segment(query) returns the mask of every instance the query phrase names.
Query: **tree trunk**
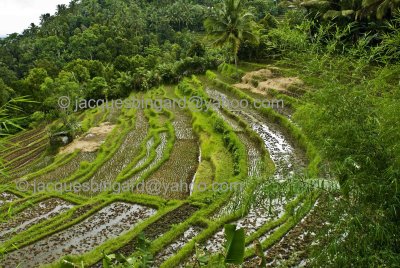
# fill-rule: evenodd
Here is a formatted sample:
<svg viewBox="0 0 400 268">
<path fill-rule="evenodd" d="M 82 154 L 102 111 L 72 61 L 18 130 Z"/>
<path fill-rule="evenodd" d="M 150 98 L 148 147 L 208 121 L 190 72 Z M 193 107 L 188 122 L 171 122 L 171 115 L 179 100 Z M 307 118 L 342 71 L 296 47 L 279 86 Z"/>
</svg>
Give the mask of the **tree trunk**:
<svg viewBox="0 0 400 268">
<path fill-rule="evenodd" d="M 238 64 L 238 59 L 237 54 L 235 54 L 234 59 L 235 59 L 235 63 L 236 73 L 237 79 L 239 79 Z"/>
</svg>

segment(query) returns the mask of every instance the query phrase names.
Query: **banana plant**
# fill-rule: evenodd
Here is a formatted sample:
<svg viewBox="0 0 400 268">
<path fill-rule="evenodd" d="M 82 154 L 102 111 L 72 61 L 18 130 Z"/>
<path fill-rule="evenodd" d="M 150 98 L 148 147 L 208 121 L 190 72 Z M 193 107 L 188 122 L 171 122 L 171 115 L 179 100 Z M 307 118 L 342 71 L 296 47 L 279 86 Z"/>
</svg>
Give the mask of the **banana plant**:
<svg viewBox="0 0 400 268">
<path fill-rule="evenodd" d="M 226 224 L 224 228 L 225 230 L 225 236 L 226 240 L 225 249 L 226 253 L 225 258 L 225 263 L 234 264 L 238 265 L 242 264 L 244 260 L 245 244 L 245 232 L 243 228 L 237 229 L 236 230 L 237 226 L 232 224 Z"/>
</svg>

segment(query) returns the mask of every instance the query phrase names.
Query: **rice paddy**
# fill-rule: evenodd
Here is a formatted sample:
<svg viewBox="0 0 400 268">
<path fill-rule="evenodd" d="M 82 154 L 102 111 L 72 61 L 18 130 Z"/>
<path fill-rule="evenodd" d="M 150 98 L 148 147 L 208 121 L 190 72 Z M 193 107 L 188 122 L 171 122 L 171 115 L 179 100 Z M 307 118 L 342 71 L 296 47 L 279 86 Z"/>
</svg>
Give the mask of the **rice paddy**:
<svg viewBox="0 0 400 268">
<path fill-rule="evenodd" d="M 288 232 L 288 237 L 295 236 L 288 231 L 297 226 L 314 204 L 315 195 L 298 190 L 273 194 L 265 185 L 265 181 L 284 182 L 295 176 L 303 174 L 311 160 L 307 158 L 305 150 L 286 126 L 268 117 L 265 113 L 252 108 L 236 109 L 215 105 L 217 100 L 227 104 L 238 99 L 245 91 L 229 91 L 211 79 L 194 77 L 185 79 L 179 86 L 161 87 L 137 96 L 141 98 L 181 98 L 196 93 L 214 103 L 208 111 L 196 111 L 171 107 L 156 111 L 152 107 L 130 110 L 104 110 L 100 108 L 86 111 L 77 117 L 85 130 L 78 140 L 93 139 L 97 144 L 92 151 L 78 146 L 70 151 L 63 149 L 57 155 L 47 155 L 48 141 L 44 127 L 26 131 L 9 139 L 17 145 L 6 147 L 3 153 L 8 170 L 14 175 L 10 178 L 0 178 L 7 183 L 0 195 L 0 210 L 11 212 L 0 224 L 0 244 L 5 253 L 0 263 L 1 267 L 35 267 L 47 264 L 56 268 L 67 255 L 69 262 L 84 263 L 85 267 L 102 267 L 103 250 L 106 254 L 117 253 L 129 256 L 138 252 L 138 236 L 142 233 L 149 242 L 149 250 L 155 258 L 152 267 L 182 267 L 195 261 L 195 249 L 199 246 L 212 255 L 222 251 L 224 243 L 223 225 L 230 222 L 246 230 L 246 262 L 251 263 L 255 261 L 252 242 L 257 239 L 265 246 L 265 251 L 274 250 L 274 245 L 282 244 L 279 240 Z M 34 187 L 37 183 L 108 184 L 108 188 L 84 191 L 71 191 L 67 188 L 59 193 L 55 187 L 37 192 Z M 244 183 L 242 191 L 224 192 L 212 190 L 212 183 Z M 156 191 L 137 187 L 142 183 L 155 183 L 162 186 Z M 116 191 L 114 186 L 119 183 L 126 183 L 137 188 Z M 93 127 L 110 127 L 109 131 L 93 134 Z M 20 188 L 22 183 L 28 183 L 24 192 Z M 224 122 L 219 126 L 215 122 L 217 117 Z M 287 114 L 273 112 L 275 116 L 287 116 Z M 203 185 L 203 191 L 198 191 L 199 185 Z"/>
</svg>

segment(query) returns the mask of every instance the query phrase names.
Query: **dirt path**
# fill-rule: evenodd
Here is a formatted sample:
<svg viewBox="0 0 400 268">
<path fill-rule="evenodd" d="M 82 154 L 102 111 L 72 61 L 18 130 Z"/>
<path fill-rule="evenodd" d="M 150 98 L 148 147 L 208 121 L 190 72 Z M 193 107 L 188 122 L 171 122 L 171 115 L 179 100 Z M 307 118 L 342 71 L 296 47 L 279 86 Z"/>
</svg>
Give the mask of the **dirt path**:
<svg viewBox="0 0 400 268">
<path fill-rule="evenodd" d="M 83 152 L 96 152 L 105 141 L 109 133 L 113 130 L 115 126 L 108 122 L 100 123 L 100 126 L 91 128 L 84 136 L 74 140 L 73 142 L 64 147 L 60 149 L 60 154 L 67 154 L 72 153 L 76 150 L 80 150 Z"/>
</svg>

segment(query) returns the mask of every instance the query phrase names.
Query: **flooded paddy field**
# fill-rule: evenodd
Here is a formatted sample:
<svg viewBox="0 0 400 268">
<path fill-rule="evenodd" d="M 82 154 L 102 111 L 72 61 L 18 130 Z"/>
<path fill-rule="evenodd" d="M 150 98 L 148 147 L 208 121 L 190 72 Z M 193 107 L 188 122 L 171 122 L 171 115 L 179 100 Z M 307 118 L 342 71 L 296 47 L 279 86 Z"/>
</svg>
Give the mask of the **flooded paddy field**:
<svg viewBox="0 0 400 268">
<path fill-rule="evenodd" d="M 0 194 L 0 207 L 6 204 L 14 201 L 20 198 L 16 195 L 12 193 L 8 192 L 3 192 L 1 193 Z"/>
<path fill-rule="evenodd" d="M 269 151 L 270 156 L 276 167 L 275 178 L 278 179 L 283 179 L 285 175 L 292 173 L 296 170 L 306 167 L 306 159 L 304 151 L 296 146 L 292 139 L 288 134 L 288 133 L 275 123 L 271 122 L 256 110 L 249 107 L 250 108 L 231 109 L 231 112 L 235 114 L 250 126 L 254 132 L 258 134 L 264 142 L 265 148 Z M 207 92 L 212 98 L 220 100 L 223 106 L 229 109 L 232 105 L 230 104 L 239 102 L 240 100 L 230 94 L 211 88 L 207 88 Z"/>
<path fill-rule="evenodd" d="M 45 220 L 50 219 L 73 207 L 73 204 L 70 203 L 61 199 L 53 198 L 45 200 L 31 206 L 16 215 L 11 216 L 11 217 L 8 221 L 0 223 L 0 243 L 13 235 L 14 235 L 28 229 L 32 226 L 41 222 Z"/>
<path fill-rule="evenodd" d="M 156 146 L 155 151 L 155 156 L 148 165 L 145 165 L 147 161 L 149 161 L 152 148 L 153 150 L 154 148 L 154 139 L 152 138 L 147 141 L 146 148 L 146 154 L 144 158 L 140 159 L 140 160 L 133 169 L 140 168 L 140 171 L 133 175 L 134 176 L 127 181 L 130 185 L 132 185 L 136 183 L 141 179 L 143 175 L 150 171 L 162 160 L 166 147 L 168 141 L 167 139 L 168 135 L 165 131 L 159 134 L 160 136 L 160 143 Z"/>
<path fill-rule="evenodd" d="M 142 143 L 143 143 L 146 137 L 148 132 L 149 126 L 147 119 L 146 119 L 142 110 L 138 110 L 136 117 L 135 124 L 135 128 L 126 135 L 121 145 L 111 159 L 110 159 L 103 164 L 90 179 L 90 183 L 99 182 L 109 183 L 113 182 L 120 172 L 124 170 L 128 166 L 140 152 Z M 98 194 L 98 192 L 81 192 L 85 195 L 94 194 Z"/>
<path fill-rule="evenodd" d="M 195 213 L 199 208 L 189 204 L 185 204 L 168 213 L 161 218 L 155 222 L 146 227 L 143 232 L 146 239 L 153 241 L 158 238 L 171 229 L 172 226 L 183 222 Z M 124 255 L 125 256 L 129 256 L 133 251 L 136 247 L 137 239 L 135 238 L 129 242 L 118 250 L 116 252 Z"/>
<path fill-rule="evenodd" d="M 157 267 L 177 252 L 186 244 L 199 234 L 203 229 L 202 227 L 196 226 L 190 226 L 185 232 L 170 244 L 165 247 L 159 252 L 158 252 L 154 258 L 155 260 L 153 266 L 153 267 Z"/>
<path fill-rule="evenodd" d="M 238 162 L 247 160 L 247 170 L 240 167 L 239 176 L 225 179 L 242 180 L 249 184 L 267 179 L 281 184 L 303 171 L 307 163 L 304 153 L 285 128 L 270 120 L 263 112 L 251 107 L 234 109 L 229 104 L 240 101 L 233 93 L 214 87 L 205 87 L 205 91 L 215 103 L 222 102 L 224 109 L 215 105 L 210 107 L 217 117 L 221 118 L 230 128 L 217 132 L 214 125 L 207 125 L 207 117 L 197 117 L 195 121 L 206 125 L 193 131 L 192 118 L 195 114 L 179 108 L 158 112 L 148 109 L 136 111 L 134 125 L 129 125 L 130 129 L 114 129 L 120 126 L 125 113 L 117 109 L 89 111 L 90 117 L 80 116 L 80 120 L 85 121 L 85 127 L 92 126 L 85 134 L 62 148 L 60 153 L 68 160 L 41 173 L 41 169 L 51 164 L 53 159 L 40 158 L 43 154 L 34 155 L 37 144 L 33 141 L 27 143 L 28 135 L 19 143 L 26 146 L 8 152 L 9 158 L 23 154 L 14 160 L 21 169 L 13 171 L 16 178 L 21 179 L 26 175 L 40 174 L 34 178 L 28 177 L 30 183 L 66 181 L 84 173 L 84 167 L 90 165 L 90 169 L 81 179 L 87 182 L 108 185 L 114 182 L 122 182 L 134 185 L 150 182 L 162 185 L 157 192 L 136 188 L 133 195 L 122 193 L 122 200 L 103 206 L 116 193 L 112 191 L 71 193 L 68 200 L 75 200 L 75 204 L 51 196 L 27 207 L 0 224 L 0 242 L 16 242 L 16 248 L 6 248 L 9 252 L 0 263 L 2 267 L 35 267 L 52 263 L 67 255 L 79 256 L 92 251 L 97 247 L 134 229 L 138 224 L 158 213 L 153 207 L 176 208 L 166 213 L 156 215 L 157 220 L 142 227 L 144 237 L 149 240 L 154 259 L 153 267 L 158 267 L 167 261 L 176 261 L 175 257 L 186 245 L 192 247 L 194 240 L 201 236 L 200 248 L 211 254 L 224 251 L 225 236 L 223 226 L 228 222 L 244 229 L 247 239 L 257 237 L 261 242 L 265 241 L 285 223 L 293 209 L 294 213 L 298 207 L 287 206 L 296 199 L 298 192 L 279 198 L 259 183 L 252 193 L 236 191 L 230 198 L 209 192 L 201 193 L 193 190 L 192 185 L 196 185 L 196 173 L 205 177 L 198 180 L 217 181 L 237 173 L 231 172 L 236 155 L 236 147 L 231 151 L 228 134 L 238 137 L 240 153 Z M 120 253 L 127 257 L 138 253 L 138 234 L 135 230 L 125 244 L 120 244 L 111 250 L 105 249 L 106 253 Z M 111 134 L 121 143 L 113 147 L 112 154 L 100 159 L 101 146 Z M 173 85 L 166 90 L 150 91 L 146 96 L 154 98 L 176 97 Z M 17 199 L 12 193 L 0 193 L 0 206 Z M 184 260 L 180 266 L 195 260 L 194 247 Z M 27 230 L 32 235 L 25 244 L 20 236 L 14 236 Z M 43 235 L 34 234 L 35 226 L 41 227 L 50 223 Z M 101 254 L 96 251 L 95 258 L 100 261 L 91 267 L 102 267 Z M 279 242 L 290 254 L 291 246 L 283 239 Z M 265 168 L 272 166 L 267 151 L 276 169 L 264 174 Z M 286 254 L 271 247 L 266 254 Z M 197 134 L 210 141 L 200 145 Z M 130 203 L 132 198 L 139 198 L 141 205 Z M 287 237 L 302 236 L 298 230 L 293 235 L 289 231 Z M 37 138 L 46 133 L 42 130 L 34 133 Z M 226 219 L 238 210 L 246 212 Z M 219 198 L 219 207 L 213 206 L 214 198 Z M 246 248 L 250 250 L 254 244 L 247 240 Z M 94 262 L 85 255 L 83 259 L 88 263 Z M 171 124 L 176 137 L 170 136 Z M 36 159 L 24 165 L 33 155 Z M 53 218 L 62 219 L 60 226 Z M 282 114 L 288 111 L 276 110 Z M 217 223 L 216 228 L 209 221 Z M 243 210 L 244 204 L 250 204 Z"/>
<path fill-rule="evenodd" d="M 184 199 L 190 195 L 190 185 L 197 168 L 198 162 L 198 143 L 194 140 L 176 140 L 169 159 L 145 181 L 151 183 L 155 181 L 162 186 L 160 190 L 155 192 L 149 191 L 138 191 L 138 193 L 144 193 L 152 195 L 157 195 L 167 199 Z M 163 190 L 169 188 L 169 191 Z"/>
<path fill-rule="evenodd" d="M 307 258 L 307 247 L 313 243 L 319 243 L 315 241 L 317 234 L 326 223 L 324 221 L 323 211 L 324 201 L 317 201 L 308 214 L 295 226 L 290 230 L 276 243 L 264 250 L 264 254 L 266 257 L 267 267 L 295 266 L 298 267 L 306 267 L 309 261 Z M 261 260 L 257 257 L 252 257 L 245 262 L 246 267 L 252 267 Z M 259 238 L 260 242 L 266 240 L 272 232 L 273 230 Z"/>
<path fill-rule="evenodd" d="M 156 210 L 140 205 L 120 202 L 116 202 L 107 206 L 83 221 L 75 225 L 27 246 L 9 253 L 4 260 L 0 261 L 1 265 L 7 267 L 16 267 L 19 263 L 21 267 L 34 267 L 39 265 L 53 262 L 65 255 L 70 254 L 75 255 L 82 254 L 91 250 L 103 243 L 108 239 L 119 236 L 125 232 L 130 230 L 138 223 L 155 214 Z"/>
<path fill-rule="evenodd" d="M 190 195 L 190 185 L 197 169 L 199 156 L 199 147 L 198 142 L 193 133 L 191 127 L 190 117 L 182 111 L 177 110 L 175 114 L 175 119 L 173 123 L 175 130 L 176 140 L 169 158 L 166 162 L 162 164 L 160 168 L 147 178 L 146 181 L 151 182 L 155 181 L 166 187 L 162 187 L 162 189 L 169 188 L 169 191 L 160 191 L 157 193 L 146 193 L 149 194 L 155 194 L 168 199 L 183 199 Z M 176 191 L 171 189 L 173 185 L 179 185 L 183 187 L 176 187 Z"/>
</svg>

